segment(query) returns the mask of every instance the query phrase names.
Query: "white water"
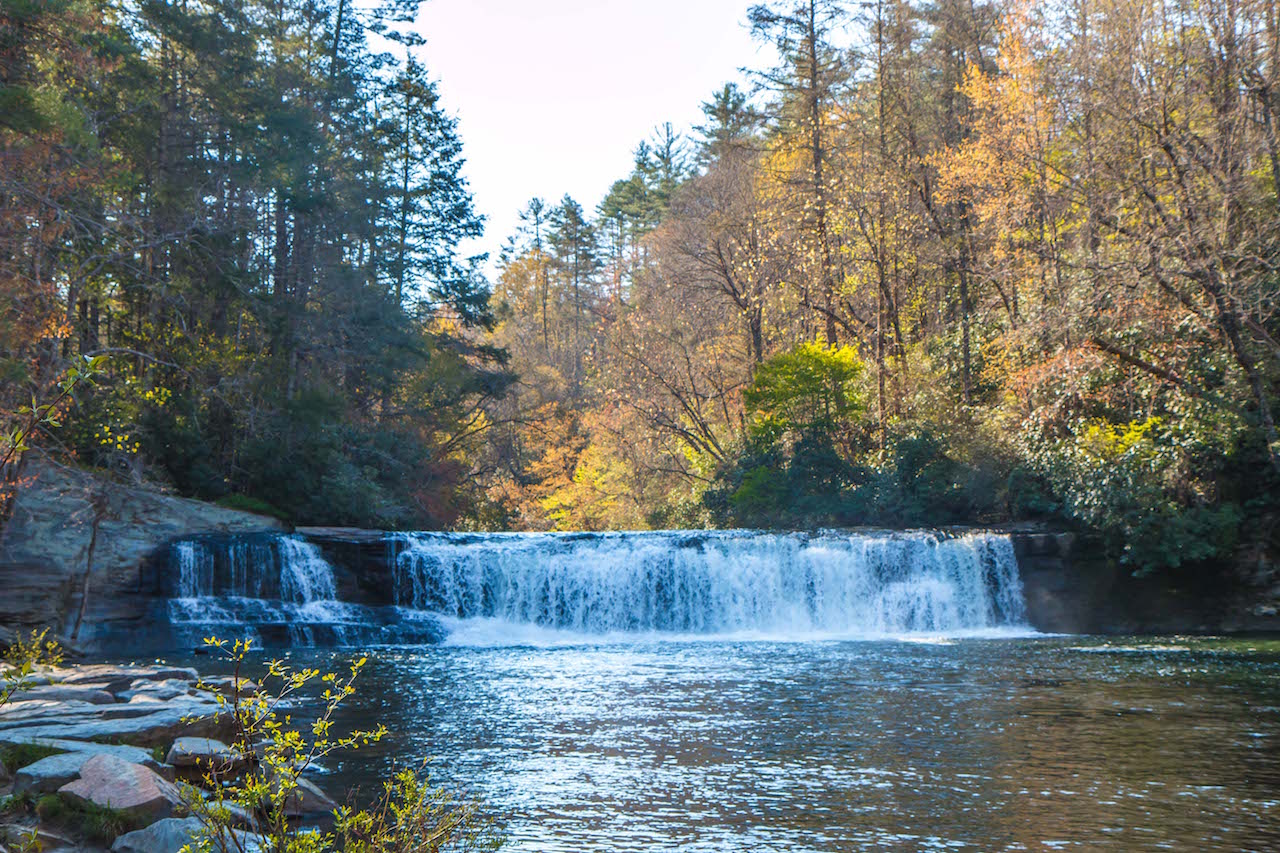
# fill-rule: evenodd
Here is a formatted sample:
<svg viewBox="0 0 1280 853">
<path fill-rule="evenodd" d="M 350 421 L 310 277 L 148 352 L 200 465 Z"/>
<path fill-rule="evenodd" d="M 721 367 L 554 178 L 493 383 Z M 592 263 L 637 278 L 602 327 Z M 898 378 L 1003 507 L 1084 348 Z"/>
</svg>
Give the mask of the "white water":
<svg viewBox="0 0 1280 853">
<path fill-rule="evenodd" d="M 343 639 L 351 626 L 359 626 L 365 619 L 358 609 L 338 600 L 332 567 L 323 557 L 318 547 L 299 536 L 280 536 L 246 541 L 232 540 L 226 542 L 186 541 L 174 545 L 172 561 L 178 570 L 177 596 L 168 602 L 169 622 L 191 641 L 210 635 L 248 637 L 263 645 L 258 627 L 264 625 L 287 625 L 292 645 L 316 645 L 315 625 L 328 626 L 336 636 Z"/>
<path fill-rule="evenodd" d="M 406 534 L 392 538 L 386 578 L 363 578 L 362 605 L 341 601 L 333 569 L 316 545 L 299 536 L 187 541 L 173 546 L 178 595 L 169 602 L 170 621 L 187 642 L 212 634 L 303 646 L 431 642 L 444 633 L 451 644 L 497 646 L 705 639 L 782 640 L 901 637 L 920 639 L 1025 633 L 1022 587 L 1011 541 L 999 534 L 865 533 L 772 534 L 739 531 L 600 534 Z"/>
<path fill-rule="evenodd" d="M 948 537 L 925 533 L 846 534 L 682 533 L 659 532 L 587 536 L 518 534 L 475 536 L 416 534 L 405 536 L 395 562 L 396 604 L 445 616 L 451 642 L 482 645 L 521 644 L 540 645 L 639 637 L 723 637 L 778 639 L 980 634 L 1025 629 L 1022 588 L 1010 539 L 993 533 Z"/>
</svg>

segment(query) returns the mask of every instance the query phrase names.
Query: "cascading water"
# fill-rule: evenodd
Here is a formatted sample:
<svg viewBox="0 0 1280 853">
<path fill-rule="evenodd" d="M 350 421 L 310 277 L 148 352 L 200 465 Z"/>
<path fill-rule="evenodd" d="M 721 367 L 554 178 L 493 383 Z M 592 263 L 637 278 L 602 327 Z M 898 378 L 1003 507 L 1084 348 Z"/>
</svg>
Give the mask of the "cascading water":
<svg viewBox="0 0 1280 853">
<path fill-rule="evenodd" d="M 408 534 L 372 538 L 375 556 L 339 578 L 318 546 L 301 535 L 190 540 L 173 545 L 170 562 L 177 585 L 168 613 L 180 641 L 198 646 L 201 636 L 252 637 L 261 645 L 409 644 L 439 641 L 447 633 L 460 642 L 540 641 L 535 632 L 555 632 L 553 639 L 634 635 L 749 635 L 790 638 L 821 636 L 872 637 L 918 633 L 959 634 L 1025 628 L 1021 582 L 1011 540 L 1000 534 L 868 533 L 767 534 L 741 531 L 595 534 Z"/>
<path fill-rule="evenodd" d="M 1024 618 L 1022 588 L 1012 544 L 1006 535 L 974 534 L 952 537 L 923 533 L 848 534 L 680 533 L 674 532 L 588 535 L 505 535 L 471 536 L 416 534 L 405 537 L 395 561 L 396 604 L 461 620 L 486 619 L 509 625 L 527 625 L 585 634 L 645 633 L 885 636 L 916 632 L 959 633 L 1020 626 Z"/>
<path fill-rule="evenodd" d="M 170 562 L 177 570 L 177 595 L 168 602 L 168 617 L 180 643 L 199 648 L 204 637 L 215 636 L 225 639 L 251 638 L 257 646 L 304 646 L 433 641 L 439 637 L 434 625 L 415 626 L 399 614 L 339 600 L 333 566 L 324 558 L 319 548 L 299 535 L 285 535 L 224 540 L 207 539 L 178 542 L 172 548 Z"/>
</svg>

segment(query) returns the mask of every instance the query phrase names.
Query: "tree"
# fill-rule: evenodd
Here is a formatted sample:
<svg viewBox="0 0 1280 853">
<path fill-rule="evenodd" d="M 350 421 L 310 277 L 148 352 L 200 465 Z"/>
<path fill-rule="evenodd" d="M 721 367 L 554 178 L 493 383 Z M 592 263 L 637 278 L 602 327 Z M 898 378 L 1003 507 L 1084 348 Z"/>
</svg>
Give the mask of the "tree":
<svg viewBox="0 0 1280 853">
<path fill-rule="evenodd" d="M 777 146 L 794 147 L 803 152 L 802 165 L 787 180 L 802 186 L 800 213 L 805 223 L 809 242 L 804 251 L 816 263 L 816 299 L 807 281 L 801 285 L 803 303 L 821 314 L 827 341 L 837 342 L 836 287 L 830 216 L 829 162 L 832 155 L 830 128 L 836 96 L 847 77 L 846 56 L 832 42 L 836 29 L 844 23 L 843 4 L 837 0 L 781 1 L 753 6 L 747 13 L 754 36 L 775 44 L 784 63 L 781 67 L 759 74 L 761 80 L 780 100 L 775 138 Z"/>
</svg>

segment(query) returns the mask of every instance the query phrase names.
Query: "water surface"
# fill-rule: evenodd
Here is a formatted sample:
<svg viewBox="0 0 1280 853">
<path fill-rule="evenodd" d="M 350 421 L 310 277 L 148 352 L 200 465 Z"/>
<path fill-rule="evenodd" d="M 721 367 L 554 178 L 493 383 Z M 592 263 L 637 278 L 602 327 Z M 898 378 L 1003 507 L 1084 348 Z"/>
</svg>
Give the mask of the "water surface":
<svg viewBox="0 0 1280 853">
<path fill-rule="evenodd" d="M 580 644 L 565 636 L 490 639 L 478 629 L 447 646 L 373 650 L 361 694 L 345 715 L 349 723 L 387 722 L 394 734 L 381 745 L 332 762 L 322 784 L 366 786 L 398 765 L 428 761 L 434 781 L 481 795 L 500 819 L 512 851 L 670 851 L 1041 850 L 1275 850 L 1280 840 L 1280 640 L 1013 638 L 948 639 L 919 636 L 899 641 L 647 640 Z M 294 650 L 293 662 L 328 664 L 350 653 Z"/>
</svg>

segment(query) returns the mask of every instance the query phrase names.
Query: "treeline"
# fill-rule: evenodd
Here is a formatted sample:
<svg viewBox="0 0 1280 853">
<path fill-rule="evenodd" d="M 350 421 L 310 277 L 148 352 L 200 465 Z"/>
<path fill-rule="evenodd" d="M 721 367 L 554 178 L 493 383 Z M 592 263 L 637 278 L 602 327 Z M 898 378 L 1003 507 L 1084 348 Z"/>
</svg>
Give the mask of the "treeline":
<svg viewBox="0 0 1280 853">
<path fill-rule="evenodd" d="M 1114 555 L 1141 571 L 1221 559 L 1279 529 L 1280 450 L 1275 423 L 1280 386 L 1279 247 L 1280 14 L 1274 1 L 1080 0 L 1059 3 L 775 1 L 750 9 L 752 32 L 778 49 L 779 66 L 757 71 L 752 92 L 727 85 L 704 105 L 707 122 L 686 139 L 665 127 L 637 150 L 635 168 L 590 215 L 573 200 L 530 203 L 495 282 L 493 344 L 509 350 L 520 382 L 489 407 L 490 441 L 477 466 L 491 503 L 488 523 L 564 529 L 692 525 L 938 524 L 1050 519 L 1094 530 Z"/>
<path fill-rule="evenodd" d="M 3 0 L 0 4 L 0 372 L 6 413 L 46 399 L 61 375 L 84 356 L 108 355 L 106 372 L 74 389 L 77 405 L 39 437 L 45 450 L 126 477 L 156 479 L 187 495 L 277 513 L 297 522 L 440 527 L 478 516 L 481 499 L 467 476 L 485 401 L 501 396 L 510 381 L 501 354 L 477 338 L 490 321 L 488 286 L 458 245 L 482 231 L 463 178 L 460 140 L 414 50 L 420 42 L 408 27 L 418 4 L 404 0 L 355 4 L 348 0 L 200 0 L 114 4 L 95 0 Z"/>
</svg>

